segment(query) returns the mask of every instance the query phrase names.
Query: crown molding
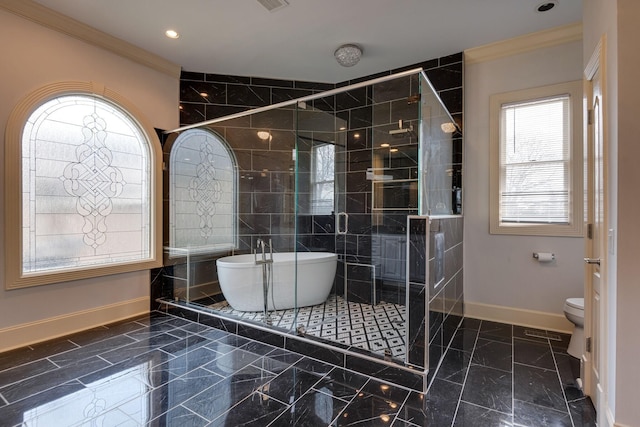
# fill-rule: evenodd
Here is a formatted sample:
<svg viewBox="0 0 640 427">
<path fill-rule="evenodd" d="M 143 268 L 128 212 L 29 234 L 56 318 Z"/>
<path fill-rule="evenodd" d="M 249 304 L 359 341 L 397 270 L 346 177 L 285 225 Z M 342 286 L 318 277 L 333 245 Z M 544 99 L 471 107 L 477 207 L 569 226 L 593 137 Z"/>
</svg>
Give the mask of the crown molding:
<svg viewBox="0 0 640 427">
<path fill-rule="evenodd" d="M 528 34 L 505 40 L 469 49 L 464 51 L 465 65 L 494 60 L 500 58 L 543 48 L 581 40 L 583 31 L 582 27 L 582 23 L 575 23 L 564 26 L 538 32 Z"/>
<path fill-rule="evenodd" d="M 0 0 L 0 8 L 33 22 L 71 37 L 75 38 L 106 50 L 145 66 L 175 78 L 179 78 L 181 69 L 180 65 L 174 63 L 132 44 L 103 32 L 74 19 L 41 5 L 31 0 Z"/>
</svg>

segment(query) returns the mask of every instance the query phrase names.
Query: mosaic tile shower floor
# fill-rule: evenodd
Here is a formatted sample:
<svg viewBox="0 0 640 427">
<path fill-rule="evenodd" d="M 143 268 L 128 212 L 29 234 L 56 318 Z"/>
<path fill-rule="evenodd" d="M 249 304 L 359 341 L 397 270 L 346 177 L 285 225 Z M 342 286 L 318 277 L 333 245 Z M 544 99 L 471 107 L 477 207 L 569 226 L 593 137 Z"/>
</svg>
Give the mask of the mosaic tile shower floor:
<svg viewBox="0 0 640 427">
<path fill-rule="evenodd" d="M 390 349 L 392 357 L 401 358 L 406 354 L 405 335 L 406 308 L 402 305 L 382 302 L 376 305 L 353 302 L 349 302 L 339 296 L 331 295 L 324 304 L 300 308 L 296 317 L 295 309 L 273 311 L 269 313 L 272 326 L 287 330 L 295 330 L 300 327 L 304 327 L 304 334 L 379 353 L 384 353 L 385 349 Z M 263 312 L 244 312 L 235 310 L 225 300 L 208 307 L 224 314 L 255 322 L 263 322 Z"/>
</svg>

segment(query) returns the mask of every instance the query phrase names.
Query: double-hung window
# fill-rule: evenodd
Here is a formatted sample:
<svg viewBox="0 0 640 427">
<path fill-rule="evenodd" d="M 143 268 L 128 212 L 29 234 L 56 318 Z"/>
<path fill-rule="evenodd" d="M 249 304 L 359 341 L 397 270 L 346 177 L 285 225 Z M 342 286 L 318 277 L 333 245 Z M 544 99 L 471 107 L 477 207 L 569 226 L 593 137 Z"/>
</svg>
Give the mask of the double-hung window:
<svg viewBox="0 0 640 427">
<path fill-rule="evenodd" d="M 582 177 L 581 82 L 562 84 L 493 95 L 490 103 L 491 123 L 491 220 L 490 229 L 493 234 L 580 236 L 582 232 Z"/>
<path fill-rule="evenodd" d="M 335 160 L 335 146 L 331 144 L 321 144 L 313 146 L 312 157 L 311 196 L 311 213 L 317 215 L 328 215 L 332 213 L 334 209 Z"/>
</svg>

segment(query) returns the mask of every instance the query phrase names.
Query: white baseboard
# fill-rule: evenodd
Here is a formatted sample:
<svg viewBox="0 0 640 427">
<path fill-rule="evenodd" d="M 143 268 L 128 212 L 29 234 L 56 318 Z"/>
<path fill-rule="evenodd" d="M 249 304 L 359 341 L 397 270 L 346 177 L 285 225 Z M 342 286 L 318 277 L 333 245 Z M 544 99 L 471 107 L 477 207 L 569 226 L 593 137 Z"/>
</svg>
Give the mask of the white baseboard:
<svg viewBox="0 0 640 427">
<path fill-rule="evenodd" d="M 143 297 L 100 307 L 76 312 L 2 329 L 0 329 L 0 353 L 9 350 L 56 338 L 129 318 L 149 312 L 150 297 Z"/>
<path fill-rule="evenodd" d="M 567 320 L 565 316 L 552 313 L 502 306 L 492 305 L 465 301 L 465 317 L 473 318 L 497 322 L 508 323 L 528 327 L 566 333 L 571 333 L 573 330 L 573 324 Z"/>
</svg>

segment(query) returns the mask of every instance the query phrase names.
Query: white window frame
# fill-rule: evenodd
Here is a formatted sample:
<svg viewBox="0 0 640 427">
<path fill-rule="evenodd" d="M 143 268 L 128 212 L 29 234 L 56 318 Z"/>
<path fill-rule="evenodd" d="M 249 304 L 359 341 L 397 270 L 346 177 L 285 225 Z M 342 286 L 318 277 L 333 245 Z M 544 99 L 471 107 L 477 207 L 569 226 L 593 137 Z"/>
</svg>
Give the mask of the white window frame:
<svg viewBox="0 0 640 427">
<path fill-rule="evenodd" d="M 583 237 L 583 185 L 582 172 L 583 168 L 582 125 L 582 80 L 497 94 L 490 96 L 490 234 Z M 566 94 L 570 95 L 569 108 L 569 156 L 569 224 L 525 223 L 502 222 L 500 217 L 501 171 L 501 145 L 500 141 L 501 117 L 502 105 L 552 97 Z"/>
<path fill-rule="evenodd" d="M 311 198 L 310 202 L 311 206 L 310 212 L 314 215 L 330 215 L 334 211 L 335 203 L 335 145 L 328 143 L 322 143 L 313 146 L 311 153 L 311 180 L 310 184 L 311 188 Z M 318 180 L 319 170 L 319 158 L 318 151 L 330 147 L 333 152 L 334 172 L 332 178 L 334 179 L 326 180 Z M 326 184 L 332 184 L 334 187 L 333 196 L 331 200 L 331 208 L 327 211 L 322 209 L 317 203 L 324 201 L 328 203 L 329 199 L 320 198 L 318 188 Z"/>
<path fill-rule="evenodd" d="M 162 151 L 159 139 L 154 129 L 146 120 L 141 112 L 125 98 L 101 84 L 93 82 L 70 81 L 51 84 L 35 90 L 18 103 L 9 117 L 5 133 L 5 182 L 4 186 L 5 240 L 5 289 L 9 290 L 64 282 L 162 267 Z M 64 95 L 85 95 L 98 97 L 121 108 L 138 124 L 148 142 L 150 175 L 149 192 L 151 199 L 149 203 L 149 256 L 140 260 L 85 267 L 66 268 L 26 274 L 22 274 L 23 235 L 22 210 L 22 136 L 25 125 L 32 113 L 41 105 L 48 101 Z"/>
</svg>

